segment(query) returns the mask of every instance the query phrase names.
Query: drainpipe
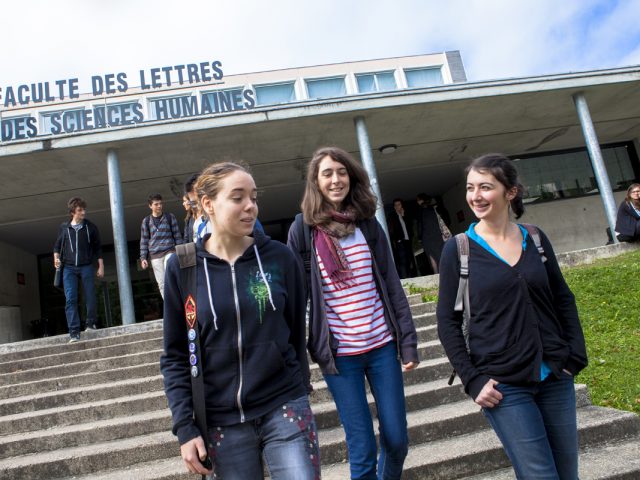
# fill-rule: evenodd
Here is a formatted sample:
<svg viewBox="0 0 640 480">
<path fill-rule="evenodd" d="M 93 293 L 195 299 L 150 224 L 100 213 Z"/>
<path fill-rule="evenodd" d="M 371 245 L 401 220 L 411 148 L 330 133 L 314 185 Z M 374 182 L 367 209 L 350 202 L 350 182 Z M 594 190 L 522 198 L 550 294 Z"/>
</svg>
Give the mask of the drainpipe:
<svg viewBox="0 0 640 480">
<path fill-rule="evenodd" d="M 135 323 L 135 316 L 131 283 L 129 268 L 129 261 L 126 238 L 124 214 L 119 163 L 117 152 L 111 148 L 107 152 L 108 179 L 112 222 L 119 294 L 122 320 L 123 325 Z"/>
</svg>

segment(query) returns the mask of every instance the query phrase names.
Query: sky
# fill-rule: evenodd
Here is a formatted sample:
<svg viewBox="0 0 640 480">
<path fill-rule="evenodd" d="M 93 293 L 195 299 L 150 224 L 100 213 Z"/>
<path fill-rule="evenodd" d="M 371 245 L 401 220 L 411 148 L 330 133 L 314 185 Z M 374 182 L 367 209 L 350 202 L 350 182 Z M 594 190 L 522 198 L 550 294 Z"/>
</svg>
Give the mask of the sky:
<svg viewBox="0 0 640 480">
<path fill-rule="evenodd" d="M 134 78 L 140 69 L 221 60 L 225 75 L 323 64 L 459 50 L 469 81 L 477 81 L 640 65 L 640 0 L 328 0 L 311 2 L 306 0 L 169 0 L 140 1 L 134 0 L 7 0 L 0 3 L 0 87 L 79 77 L 80 94 L 90 91 L 90 76 L 124 72 Z"/>
</svg>

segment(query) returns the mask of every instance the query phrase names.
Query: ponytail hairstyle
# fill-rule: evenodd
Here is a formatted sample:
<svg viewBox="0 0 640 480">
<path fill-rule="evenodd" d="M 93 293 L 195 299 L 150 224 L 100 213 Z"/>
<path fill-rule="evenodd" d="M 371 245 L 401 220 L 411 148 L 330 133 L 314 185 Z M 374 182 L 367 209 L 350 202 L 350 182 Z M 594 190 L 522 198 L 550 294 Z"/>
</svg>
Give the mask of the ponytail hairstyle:
<svg viewBox="0 0 640 480">
<path fill-rule="evenodd" d="M 323 147 L 315 151 L 307 169 L 305 190 L 301 204 L 301 209 L 305 223 L 312 226 L 321 225 L 330 221 L 332 215 L 333 207 L 328 200 L 324 198 L 318 186 L 318 176 L 320 163 L 327 156 L 345 167 L 349 176 L 349 191 L 343 202 L 343 208 L 350 207 L 355 211 L 357 221 L 374 217 L 377 206 L 377 199 L 372 190 L 368 175 L 362 165 L 358 162 L 346 151 L 337 147 Z"/>
<path fill-rule="evenodd" d="M 205 195 L 213 200 L 217 196 L 221 189 L 221 183 L 227 176 L 236 171 L 241 171 L 251 175 L 247 167 L 241 164 L 227 161 L 212 164 L 204 169 L 199 175 L 193 186 L 193 190 L 196 194 L 198 199 L 198 211 L 202 211 L 202 200 Z"/>
<path fill-rule="evenodd" d="M 524 213 L 524 206 L 523 202 L 524 190 L 524 186 L 519 182 L 517 170 L 512 160 L 502 154 L 496 153 L 491 153 L 475 158 L 465 170 L 466 176 L 472 170 L 485 174 L 488 173 L 494 176 L 505 188 L 508 192 L 516 187 L 516 196 L 509 202 L 516 219 L 519 219 Z"/>
</svg>

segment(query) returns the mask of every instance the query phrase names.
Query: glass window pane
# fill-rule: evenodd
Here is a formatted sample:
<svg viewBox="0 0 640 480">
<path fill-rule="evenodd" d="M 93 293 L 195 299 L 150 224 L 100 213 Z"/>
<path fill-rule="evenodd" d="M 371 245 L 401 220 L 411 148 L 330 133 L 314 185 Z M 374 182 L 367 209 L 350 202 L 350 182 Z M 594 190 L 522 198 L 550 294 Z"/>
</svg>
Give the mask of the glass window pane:
<svg viewBox="0 0 640 480">
<path fill-rule="evenodd" d="M 426 87 L 442 85 L 443 81 L 440 68 L 425 68 L 421 69 L 405 70 L 406 79 L 409 88 Z"/>
<path fill-rule="evenodd" d="M 378 85 L 378 91 L 385 91 L 394 90 L 397 88 L 395 78 L 393 72 L 385 72 L 376 74 Z"/>
<path fill-rule="evenodd" d="M 596 193 L 599 191 L 596 180 L 587 151 L 583 151 L 560 153 L 526 158 L 517 161 L 519 173 L 525 186 L 525 203 L 530 203 L 563 198 L 567 198 Z M 613 190 L 625 190 L 633 181 L 634 175 L 628 151 L 626 146 L 601 147 L 602 152 L 611 184 Z"/>
<path fill-rule="evenodd" d="M 306 82 L 310 99 L 338 97 L 346 95 L 346 88 L 343 76 L 337 78 L 333 78 L 314 80 L 307 80 Z"/>
<path fill-rule="evenodd" d="M 293 102 L 296 100 L 294 86 L 294 82 L 289 83 L 285 83 L 274 85 L 270 85 L 256 86 L 255 88 L 257 99 L 257 105 L 267 105 Z"/>
<path fill-rule="evenodd" d="M 357 75 L 356 77 L 358 85 L 358 91 L 361 93 L 368 93 L 376 91 L 374 78 L 374 74 L 368 74 L 364 75 Z"/>
</svg>

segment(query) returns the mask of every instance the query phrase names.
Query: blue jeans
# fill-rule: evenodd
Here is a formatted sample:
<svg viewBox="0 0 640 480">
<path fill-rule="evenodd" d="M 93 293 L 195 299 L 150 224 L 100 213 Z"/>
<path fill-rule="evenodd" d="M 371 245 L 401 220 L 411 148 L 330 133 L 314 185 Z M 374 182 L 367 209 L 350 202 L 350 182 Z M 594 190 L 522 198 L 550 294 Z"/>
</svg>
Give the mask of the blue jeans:
<svg viewBox="0 0 640 480">
<path fill-rule="evenodd" d="M 559 380 L 551 377 L 537 385 L 524 387 L 505 384 L 499 384 L 495 387 L 503 394 L 503 398 L 495 408 L 483 408 L 484 413 L 501 441 L 508 456 L 511 461 L 518 479 L 549 479 L 572 480 L 578 479 L 578 447 L 575 394 L 573 377 L 565 373 Z"/>
<path fill-rule="evenodd" d="M 96 321 L 96 301 L 94 281 L 95 271 L 93 265 L 74 266 L 65 264 L 63 268 L 63 283 L 66 300 L 65 309 L 66 317 L 70 336 L 79 335 L 81 327 L 78 305 L 78 294 L 79 280 L 81 280 L 83 286 L 87 312 L 86 321 L 88 325 L 95 325 Z"/>
<path fill-rule="evenodd" d="M 408 452 L 408 439 L 405 402 L 402 373 L 395 343 L 392 341 L 384 346 L 359 355 L 336 357 L 336 364 L 339 374 L 323 376 L 336 404 L 339 415 L 345 431 L 349 457 L 351 478 L 372 480 L 379 479 L 389 480 L 401 478 L 404 461 Z M 372 419 L 366 396 L 365 385 L 365 376 L 368 381 L 378 411 L 380 439 L 380 454 L 378 460 L 376 441 Z"/>
<path fill-rule="evenodd" d="M 214 472 L 209 478 L 224 480 L 252 480 L 264 478 L 262 460 L 263 455 L 272 480 L 320 480 L 320 466 L 319 449 L 315 422 L 307 395 L 290 401 L 254 421 L 222 427 L 209 427 L 209 454 L 214 466 Z"/>
</svg>

